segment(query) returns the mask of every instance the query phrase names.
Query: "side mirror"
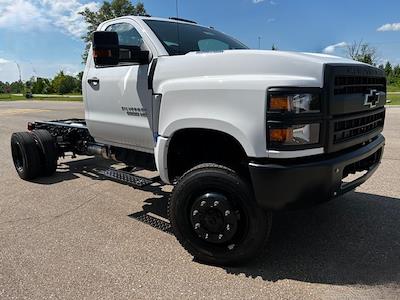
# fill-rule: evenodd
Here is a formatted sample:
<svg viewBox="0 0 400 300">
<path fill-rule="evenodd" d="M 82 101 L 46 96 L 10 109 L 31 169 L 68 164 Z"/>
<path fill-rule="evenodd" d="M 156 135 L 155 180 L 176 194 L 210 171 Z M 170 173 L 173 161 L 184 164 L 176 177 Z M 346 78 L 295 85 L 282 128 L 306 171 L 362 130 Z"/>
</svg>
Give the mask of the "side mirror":
<svg viewBox="0 0 400 300">
<path fill-rule="evenodd" d="M 120 45 L 119 42 L 118 34 L 115 32 L 95 31 L 93 37 L 93 53 L 94 61 L 96 66 L 114 66 L 120 63 L 131 63 L 148 64 L 150 61 L 150 52 L 146 50 L 141 50 L 140 46 L 134 46 Z"/>
<path fill-rule="evenodd" d="M 93 53 L 94 61 L 96 66 L 109 66 L 118 65 L 120 53 L 119 44 L 118 34 L 115 32 L 96 31 L 93 35 Z"/>
</svg>

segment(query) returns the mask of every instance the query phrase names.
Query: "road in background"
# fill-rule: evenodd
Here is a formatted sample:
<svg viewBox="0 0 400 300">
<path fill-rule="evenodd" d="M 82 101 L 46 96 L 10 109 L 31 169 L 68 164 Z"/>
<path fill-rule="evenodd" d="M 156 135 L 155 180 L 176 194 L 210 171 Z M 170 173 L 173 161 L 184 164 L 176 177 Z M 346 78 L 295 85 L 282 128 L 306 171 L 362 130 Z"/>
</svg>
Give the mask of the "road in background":
<svg viewBox="0 0 400 300">
<path fill-rule="evenodd" d="M 0 102 L 0 298 L 61 298 L 78 299 L 82 298 L 151 299 L 201 298 L 236 299 L 260 298 L 355 299 L 399 299 L 400 289 L 400 108 L 388 108 L 385 132 L 387 143 L 382 164 L 376 174 L 364 185 L 348 195 L 310 210 L 284 213 L 280 213 L 275 216 L 270 243 L 262 256 L 245 267 L 226 268 L 203 265 L 192 260 L 171 234 L 166 219 L 166 204 L 171 187 L 157 184 L 140 190 L 101 178 L 95 168 L 110 166 L 111 162 L 88 157 L 62 159 L 55 177 L 37 179 L 34 183 L 19 180 L 12 164 L 9 141 L 12 132 L 25 130 L 27 121 L 42 119 L 84 118 L 83 104 L 74 102 L 18 101 L 14 102 Z"/>
</svg>

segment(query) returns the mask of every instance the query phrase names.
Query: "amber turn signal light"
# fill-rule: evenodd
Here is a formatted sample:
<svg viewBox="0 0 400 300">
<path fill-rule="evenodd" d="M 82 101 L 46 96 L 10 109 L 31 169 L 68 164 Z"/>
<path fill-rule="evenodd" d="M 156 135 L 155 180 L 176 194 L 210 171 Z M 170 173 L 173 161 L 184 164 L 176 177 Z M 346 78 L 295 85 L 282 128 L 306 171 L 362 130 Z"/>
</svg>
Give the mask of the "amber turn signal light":
<svg viewBox="0 0 400 300">
<path fill-rule="evenodd" d="M 112 52 L 111 50 L 99 49 L 94 49 L 93 52 L 93 56 L 94 58 L 105 57 L 112 57 Z"/>
<path fill-rule="evenodd" d="M 271 95 L 270 99 L 269 108 L 271 110 L 280 110 L 289 111 L 291 110 L 290 103 L 291 103 L 287 96 L 285 96 Z"/>
<path fill-rule="evenodd" d="M 274 129 L 272 128 L 270 129 L 269 130 L 269 137 L 271 142 L 279 142 L 281 143 L 293 139 L 293 129 L 291 128 L 278 128 Z"/>
</svg>

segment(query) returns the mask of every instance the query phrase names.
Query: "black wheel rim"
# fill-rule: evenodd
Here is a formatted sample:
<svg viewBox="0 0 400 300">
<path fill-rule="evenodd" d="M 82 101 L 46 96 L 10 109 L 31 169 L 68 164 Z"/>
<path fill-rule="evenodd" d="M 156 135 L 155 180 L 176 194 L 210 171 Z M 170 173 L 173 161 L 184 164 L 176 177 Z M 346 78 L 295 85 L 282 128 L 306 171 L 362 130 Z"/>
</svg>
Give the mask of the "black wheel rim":
<svg viewBox="0 0 400 300">
<path fill-rule="evenodd" d="M 18 172 L 23 172 L 24 166 L 22 151 L 20 144 L 18 142 L 12 145 L 12 154 L 14 165 Z"/>
<path fill-rule="evenodd" d="M 194 199 L 188 213 L 193 232 L 198 243 L 202 245 L 206 248 L 211 246 L 214 251 L 219 249 L 224 252 L 227 250 L 233 250 L 237 244 L 241 241 L 247 230 L 247 221 L 244 213 L 233 200 L 231 196 L 226 195 L 222 192 L 205 192 Z"/>
</svg>

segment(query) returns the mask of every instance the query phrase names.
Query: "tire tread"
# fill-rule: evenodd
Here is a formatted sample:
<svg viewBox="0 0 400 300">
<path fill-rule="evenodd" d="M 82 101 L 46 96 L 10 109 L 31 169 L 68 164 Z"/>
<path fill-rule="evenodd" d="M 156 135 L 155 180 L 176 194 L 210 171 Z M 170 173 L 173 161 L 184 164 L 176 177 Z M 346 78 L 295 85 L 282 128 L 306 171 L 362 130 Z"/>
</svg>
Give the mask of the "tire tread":
<svg viewBox="0 0 400 300">
<path fill-rule="evenodd" d="M 168 215 L 177 239 L 184 249 L 197 259 L 203 262 L 218 265 L 236 265 L 241 264 L 255 257 L 258 252 L 265 248 L 270 233 L 272 216 L 270 212 L 266 212 L 265 215 L 266 219 L 265 230 L 260 231 L 264 233 L 264 237 L 254 237 L 259 240 L 257 249 L 252 249 L 247 253 L 243 253 L 235 257 L 229 256 L 222 258 L 218 257 L 204 256 L 193 248 L 190 243 L 176 228 L 176 224 L 175 215 L 172 213 L 174 209 L 174 200 L 184 187 L 180 183 L 188 177 L 195 173 L 197 174 L 203 170 L 206 172 L 214 171 L 229 177 L 235 181 L 239 185 L 247 184 L 244 193 L 248 194 L 250 201 L 254 201 L 252 190 L 249 188 L 249 184 L 244 180 L 233 170 L 225 166 L 213 163 L 203 163 L 192 168 L 182 175 L 174 189 L 168 202 Z"/>
<path fill-rule="evenodd" d="M 46 130 L 41 129 L 39 130 L 35 130 L 31 133 L 35 136 L 40 146 L 41 154 L 41 160 L 43 168 L 43 176 L 50 176 L 54 174 L 57 168 L 57 162 L 58 158 L 57 151 L 55 144 L 54 139 L 50 132 Z"/>
<path fill-rule="evenodd" d="M 17 172 L 21 179 L 28 180 L 34 179 L 41 175 L 41 168 L 40 155 L 39 148 L 34 138 L 31 133 L 27 132 L 18 132 L 12 134 L 11 141 L 11 145 L 13 148 L 13 145 L 18 147 L 17 143 L 20 145 L 20 149 L 22 153 L 23 159 L 23 170 L 21 173 L 17 168 Z"/>
</svg>

